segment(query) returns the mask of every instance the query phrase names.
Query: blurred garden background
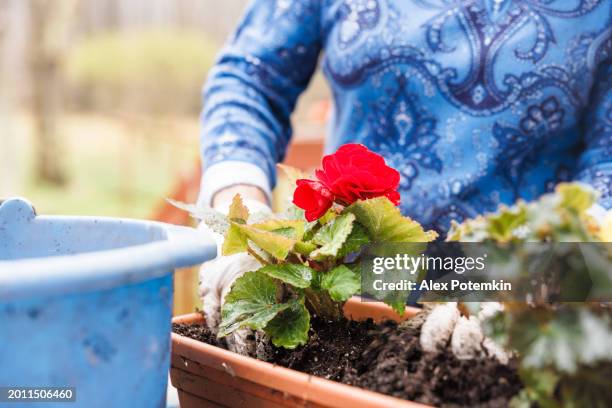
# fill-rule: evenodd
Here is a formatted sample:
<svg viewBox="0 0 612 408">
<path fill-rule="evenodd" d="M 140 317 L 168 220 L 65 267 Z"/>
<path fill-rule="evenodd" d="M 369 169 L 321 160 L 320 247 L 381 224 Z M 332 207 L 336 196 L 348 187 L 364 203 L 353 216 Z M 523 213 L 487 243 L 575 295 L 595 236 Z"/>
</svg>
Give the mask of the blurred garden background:
<svg viewBox="0 0 612 408">
<path fill-rule="evenodd" d="M 198 166 L 198 117 L 201 106 L 201 87 L 218 51 L 244 11 L 245 0 L 65 0 L 0 0 L 0 197 L 20 195 L 30 199 L 41 214 L 88 214 L 145 218 L 158 218 L 164 197 L 172 195 L 186 182 L 193 185 Z M 320 141 L 323 134 L 327 93 L 321 79 L 317 78 L 309 93 L 302 98 L 294 122 L 297 141 Z M 193 202 L 195 194 L 192 187 L 188 196 L 180 197 Z"/>
<path fill-rule="evenodd" d="M 244 12 L 247 0 L 0 0 L 0 197 L 23 196 L 30 200 L 40 214 L 96 215 L 141 218 L 183 224 L 194 222 L 183 212 L 165 203 L 166 197 L 195 203 L 199 189 L 199 116 L 202 86 L 216 55 Z M 305 169 L 319 162 L 328 108 L 328 92 L 319 75 L 300 102 L 293 119 L 295 134 L 288 158 L 289 163 Z M 191 312 L 197 305 L 197 270 L 176 274 L 175 313 Z"/>
</svg>

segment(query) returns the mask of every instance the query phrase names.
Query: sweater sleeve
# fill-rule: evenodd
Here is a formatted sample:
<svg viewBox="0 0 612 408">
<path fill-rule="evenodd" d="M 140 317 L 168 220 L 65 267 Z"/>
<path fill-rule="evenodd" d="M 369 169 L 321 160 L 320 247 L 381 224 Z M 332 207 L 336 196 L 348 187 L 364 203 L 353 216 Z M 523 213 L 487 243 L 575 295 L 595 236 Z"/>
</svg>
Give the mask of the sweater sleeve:
<svg viewBox="0 0 612 408">
<path fill-rule="evenodd" d="M 590 105 L 587 109 L 584 125 L 585 129 L 584 137 L 585 149 L 579 160 L 576 180 L 592 185 L 601 195 L 599 204 L 608 209 L 612 209 L 612 59 L 607 59 L 601 63 L 591 96 Z"/>
<path fill-rule="evenodd" d="M 200 202 L 209 204 L 214 194 L 221 189 L 236 184 L 250 184 L 258 187 L 268 194 L 275 183 L 276 172 L 275 165 L 283 159 L 292 132 L 290 118 L 299 95 L 307 86 L 316 68 L 321 47 L 320 10 L 320 0 L 252 0 L 239 26 L 221 53 L 216 64 L 210 72 L 204 91 L 204 106 L 201 118 L 202 123 L 201 148 L 204 170 Z"/>
</svg>

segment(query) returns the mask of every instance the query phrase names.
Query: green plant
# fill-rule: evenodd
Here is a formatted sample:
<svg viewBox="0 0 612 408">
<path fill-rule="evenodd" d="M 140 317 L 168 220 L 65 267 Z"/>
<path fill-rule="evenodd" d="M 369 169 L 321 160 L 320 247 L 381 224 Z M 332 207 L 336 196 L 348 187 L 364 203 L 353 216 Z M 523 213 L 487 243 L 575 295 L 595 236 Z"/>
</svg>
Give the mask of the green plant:
<svg viewBox="0 0 612 408">
<path fill-rule="evenodd" d="M 534 404 L 543 407 L 607 407 L 612 399 L 612 389 L 609 382 L 612 374 L 612 310 L 607 303 L 601 303 L 612 289 L 612 254 L 609 243 L 601 243 L 603 229 L 587 212 L 596 200 L 595 191 L 579 184 L 560 184 L 554 194 L 545 195 L 539 201 L 532 203 L 519 202 L 515 206 L 502 208 L 496 213 L 454 225 L 449 235 L 451 240 L 486 242 L 505 244 L 522 244 L 526 256 L 512 258 L 515 278 L 530 282 L 533 262 L 542 258 L 537 254 L 529 252 L 530 245 L 524 243 L 552 242 L 593 243 L 582 245 L 563 245 L 564 253 L 546 264 L 548 269 L 557 270 L 557 274 L 567 274 L 568 265 L 572 265 L 581 273 L 588 273 L 595 284 L 591 293 L 595 296 L 590 302 L 562 302 L 551 300 L 549 296 L 535 292 L 529 302 L 512 300 L 504 301 L 504 310 L 488 322 L 486 328 L 489 334 L 507 348 L 516 351 L 520 362 L 520 375 L 525 388 L 511 403 L 517 407 L 528 407 Z M 584 267 L 580 261 L 588 260 L 590 267 Z"/>
<path fill-rule="evenodd" d="M 341 318 L 344 302 L 361 290 L 360 255 L 365 245 L 385 243 L 425 243 L 434 240 L 437 235 L 434 231 L 424 231 L 420 224 L 407 217 L 402 216 L 398 207 L 399 195 L 396 191 L 399 183 L 399 173 L 384 164 L 384 159 L 361 145 L 344 145 L 334 154 L 323 158 L 323 169 L 316 172 L 318 180 L 308 180 L 296 169 L 281 167 L 296 187 L 292 204 L 280 217 L 264 219 L 250 214 L 239 196 L 235 197 L 226 218 L 211 210 L 174 203 L 209 225 L 215 231 L 224 235 L 223 256 L 246 252 L 258 260 L 261 266 L 258 270 L 246 273 L 235 281 L 222 306 L 219 336 L 223 337 L 243 327 L 266 331 L 275 346 L 293 348 L 307 342 L 311 314 L 330 319 Z M 406 298 L 391 297 L 385 299 L 398 313 L 403 314 Z M 347 169 L 355 162 L 372 164 L 361 168 Z"/>
<path fill-rule="evenodd" d="M 251 222 L 251 217 L 239 196 L 235 196 L 225 223 L 216 216 L 203 217 L 220 232 L 224 232 L 223 256 L 246 251 L 263 265 L 260 269 L 247 273 L 236 280 L 223 305 L 219 336 L 225 336 L 242 327 L 264 330 L 270 337 L 274 345 L 290 348 L 303 344 L 307 341 L 311 313 L 331 319 L 340 318 L 344 301 L 360 291 L 361 284 L 357 257 L 347 263 L 347 256 L 358 252 L 366 244 L 388 240 L 396 242 L 428 242 L 435 238 L 435 232 L 425 232 L 418 223 L 400 214 L 399 210 L 385 197 L 359 200 L 344 208 L 336 207 L 329 210 L 324 216 L 313 222 L 306 222 L 302 211 L 293 206 L 282 218 Z M 399 313 L 403 313 L 404 306 L 393 304 Z M 201 217 L 202 212 L 192 208 L 192 212 Z"/>
<path fill-rule="evenodd" d="M 400 179 L 399 173 L 386 165 L 381 156 L 358 144 L 348 144 L 340 147 L 336 153 L 323 157 L 322 168 L 316 171 L 316 180 L 307 179 L 296 169 L 281 167 L 296 187 L 293 196 L 293 203 L 281 217 L 264 219 L 250 214 L 239 196 L 234 197 L 226 219 L 213 211 L 176 203 L 179 207 L 189 211 L 219 233 L 224 234 L 222 253 L 228 255 L 245 252 L 257 259 L 261 266 L 258 270 L 246 273 L 235 281 L 223 304 L 218 334 L 221 338 L 243 327 L 265 331 L 277 347 L 294 348 L 307 342 L 311 313 L 330 319 L 341 318 L 344 301 L 360 291 L 359 254 L 364 245 L 386 242 L 425 243 L 434 240 L 438 235 L 433 231 L 424 231 L 420 224 L 402 215 L 397 207 L 400 197 L 397 191 Z M 388 303 L 403 315 L 406 298 L 388 298 Z"/>
</svg>

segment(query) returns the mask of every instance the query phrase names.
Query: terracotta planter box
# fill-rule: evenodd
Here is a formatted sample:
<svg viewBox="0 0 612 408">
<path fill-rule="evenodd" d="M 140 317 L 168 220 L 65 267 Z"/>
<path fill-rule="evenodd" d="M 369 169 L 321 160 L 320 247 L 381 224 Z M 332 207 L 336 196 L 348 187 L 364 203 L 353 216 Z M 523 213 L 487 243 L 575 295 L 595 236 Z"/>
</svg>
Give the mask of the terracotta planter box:
<svg viewBox="0 0 612 408">
<path fill-rule="evenodd" d="M 171 382 L 178 390 L 181 408 L 206 407 L 312 407 L 356 408 L 377 407 L 411 408 L 425 407 L 425 405 L 403 400 L 324 379 L 247 357 L 173 333 L 172 337 Z M 381 303 L 362 302 L 357 298 L 353 298 L 345 305 L 345 315 L 349 318 L 356 320 L 372 318 L 376 321 L 392 319 L 397 321 L 401 318 L 387 306 Z M 173 318 L 173 323 L 202 324 L 203 320 L 201 315 L 196 313 Z M 408 308 L 404 320 L 413 316 L 419 309 Z"/>
</svg>

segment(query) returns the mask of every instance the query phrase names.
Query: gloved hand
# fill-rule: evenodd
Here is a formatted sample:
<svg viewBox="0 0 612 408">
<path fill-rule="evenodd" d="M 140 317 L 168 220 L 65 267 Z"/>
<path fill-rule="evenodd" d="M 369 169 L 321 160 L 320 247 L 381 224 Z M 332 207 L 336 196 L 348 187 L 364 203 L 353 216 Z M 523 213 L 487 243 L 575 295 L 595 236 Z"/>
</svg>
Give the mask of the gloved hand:
<svg viewBox="0 0 612 408">
<path fill-rule="evenodd" d="M 221 310 L 225 297 L 229 292 L 234 281 L 245 273 L 259 269 L 261 266 L 255 258 L 245 253 L 241 253 L 228 256 L 221 256 L 224 237 L 220 234 L 212 231 L 203 221 L 198 228 L 213 236 L 217 244 L 217 258 L 202 265 L 199 272 L 200 286 L 200 294 L 203 304 L 203 310 L 208 327 L 216 334 L 221 320 Z M 229 349 L 242 355 L 253 355 L 255 351 L 255 342 L 250 340 L 254 335 L 251 329 L 241 329 L 226 338 Z M 244 199 L 243 202 L 251 214 L 261 215 L 262 213 L 271 214 L 271 209 L 266 205 L 256 200 Z M 230 203 L 226 202 L 213 208 L 222 213 L 227 214 Z"/>
<path fill-rule="evenodd" d="M 455 302 L 434 305 L 430 310 L 421 328 L 420 343 L 423 349 L 428 352 L 439 352 L 450 346 L 453 353 L 458 359 L 469 360 L 483 355 L 487 355 L 496 359 L 503 364 L 507 364 L 511 355 L 489 338 L 484 336 L 480 323 L 490 318 L 499 311 L 503 310 L 503 306 L 497 302 L 481 302 L 479 314 L 468 317 L 462 316 Z"/>
</svg>

